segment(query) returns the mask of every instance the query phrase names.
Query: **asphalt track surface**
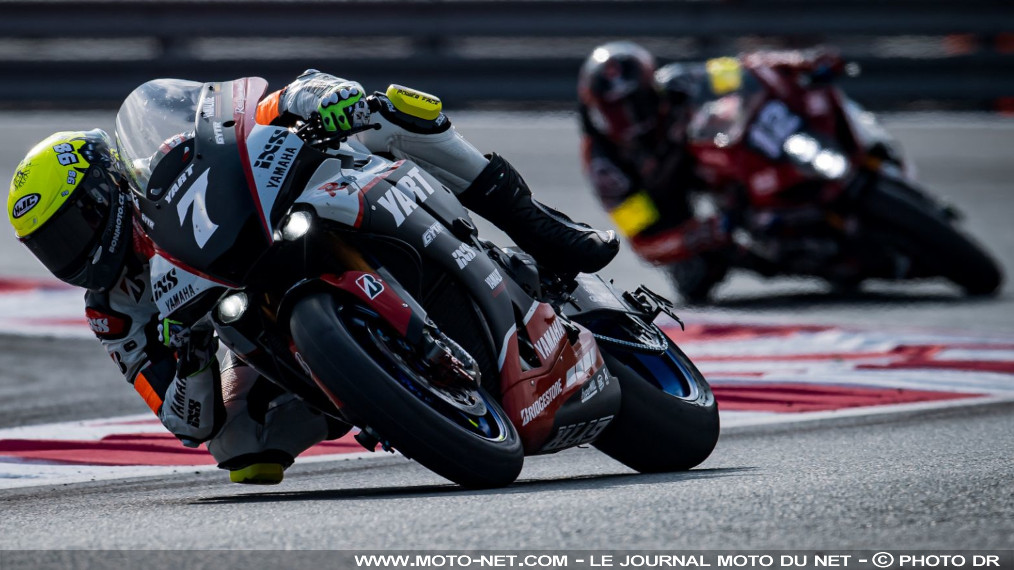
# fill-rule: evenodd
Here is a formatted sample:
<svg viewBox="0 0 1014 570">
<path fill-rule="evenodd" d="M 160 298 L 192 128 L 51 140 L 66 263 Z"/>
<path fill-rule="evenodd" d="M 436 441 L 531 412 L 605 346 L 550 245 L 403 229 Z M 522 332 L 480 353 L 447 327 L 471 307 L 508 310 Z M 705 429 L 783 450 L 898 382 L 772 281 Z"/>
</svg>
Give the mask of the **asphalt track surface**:
<svg viewBox="0 0 1014 570">
<path fill-rule="evenodd" d="M 590 448 L 528 459 L 519 481 L 504 490 L 463 491 L 402 457 L 296 464 L 278 488 L 247 488 L 229 484 L 222 472 L 180 472 L 173 476 L 0 490 L 0 549 L 560 549 L 767 549 L 771 548 L 880 549 L 1014 549 L 1014 403 L 994 404 L 725 430 L 713 455 L 700 468 L 681 474 L 639 475 Z M 843 324 L 877 330 L 901 325 L 946 330 L 1014 333 L 1014 304 L 1009 283 L 994 299 L 965 301 L 947 284 L 870 285 L 860 296 L 835 297 L 816 281 L 765 281 L 737 275 L 719 290 L 717 307 L 680 311 L 690 320 L 697 312 L 761 322 Z M 899 137 L 930 189 L 965 212 L 965 225 L 998 257 L 1009 273 L 1014 267 L 1014 121 L 992 116 L 910 115 L 889 118 L 888 126 Z M 81 340 L 2 337 L 0 347 L 0 428 L 146 412 L 144 405 L 120 378 L 97 343 Z M 460 131 L 484 151 L 497 150 L 518 166 L 540 197 L 581 219 L 607 228 L 610 224 L 590 196 L 579 170 L 575 124 L 572 115 L 470 113 L 455 118 Z M 27 147 L 55 129 L 112 125 L 109 113 L 62 114 L 0 115 L 0 180 L 7 181 Z M 640 264 L 627 249 L 605 273 L 624 287 L 643 282 L 663 292 L 668 287 L 661 273 Z M 1 275 L 43 276 L 43 269 L 8 236 L 0 240 Z"/>
</svg>

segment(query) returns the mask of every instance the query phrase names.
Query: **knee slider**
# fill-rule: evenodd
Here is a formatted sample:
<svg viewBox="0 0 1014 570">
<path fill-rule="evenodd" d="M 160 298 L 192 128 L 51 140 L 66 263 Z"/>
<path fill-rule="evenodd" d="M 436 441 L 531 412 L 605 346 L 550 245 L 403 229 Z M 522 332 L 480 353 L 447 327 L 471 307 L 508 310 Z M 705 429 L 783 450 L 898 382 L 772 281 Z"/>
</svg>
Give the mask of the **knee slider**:
<svg viewBox="0 0 1014 570">
<path fill-rule="evenodd" d="M 434 134 L 444 132 L 450 128 L 451 123 L 442 112 L 442 102 L 435 96 L 416 90 L 398 85 L 391 84 L 383 94 L 377 93 L 373 97 L 380 103 L 379 111 L 388 121 L 413 133 L 428 134 Z"/>
</svg>

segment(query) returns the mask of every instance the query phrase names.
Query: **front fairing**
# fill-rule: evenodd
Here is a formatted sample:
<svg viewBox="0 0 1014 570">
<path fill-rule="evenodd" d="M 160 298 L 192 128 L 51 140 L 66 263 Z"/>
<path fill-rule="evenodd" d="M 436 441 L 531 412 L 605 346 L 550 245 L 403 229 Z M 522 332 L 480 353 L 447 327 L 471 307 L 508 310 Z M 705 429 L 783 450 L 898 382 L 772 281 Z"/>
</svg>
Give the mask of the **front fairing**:
<svg viewBox="0 0 1014 570">
<path fill-rule="evenodd" d="M 801 82 L 766 67 L 743 68 L 735 89 L 726 93 L 717 93 L 701 102 L 688 125 L 688 144 L 697 161 L 696 174 L 710 187 L 719 191 L 730 191 L 731 200 L 746 195 L 751 206 L 758 208 L 778 208 L 832 201 L 844 190 L 853 174 L 856 160 L 851 133 L 841 127 L 839 96 L 832 85 Z M 813 141 L 817 149 L 808 156 L 792 150 L 797 147 L 789 142 L 796 135 L 797 140 Z M 847 165 L 842 169 L 817 168 L 814 162 L 819 150 L 824 159 Z"/>
<path fill-rule="evenodd" d="M 467 211 L 451 191 L 413 162 L 405 160 L 393 162 L 375 155 L 353 152 L 353 148 L 343 147 L 343 157 L 324 160 L 310 178 L 303 192 L 295 201 L 294 208 L 310 207 L 321 217 L 369 234 L 389 236 L 409 243 L 420 251 L 426 252 L 437 235 L 447 232 L 454 226 L 466 228 L 472 223 Z"/>
<path fill-rule="evenodd" d="M 117 116 L 117 136 L 120 158 L 127 168 L 144 228 L 160 254 L 191 271 L 230 285 L 240 284 L 250 267 L 271 243 L 269 218 L 271 208 L 290 172 L 290 167 L 303 143 L 285 129 L 255 125 L 256 105 L 267 89 L 267 83 L 257 77 L 227 82 L 203 84 L 179 80 L 156 80 L 142 85 L 127 98 Z"/>
</svg>

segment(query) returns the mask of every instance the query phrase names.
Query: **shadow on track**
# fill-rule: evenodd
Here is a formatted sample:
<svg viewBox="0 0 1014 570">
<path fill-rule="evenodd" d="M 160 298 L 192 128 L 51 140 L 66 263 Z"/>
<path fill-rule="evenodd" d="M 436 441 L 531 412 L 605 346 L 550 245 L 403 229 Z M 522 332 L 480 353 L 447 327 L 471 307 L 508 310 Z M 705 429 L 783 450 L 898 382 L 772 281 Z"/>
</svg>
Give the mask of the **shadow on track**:
<svg viewBox="0 0 1014 570">
<path fill-rule="evenodd" d="M 270 502 L 376 499 L 422 498 L 428 496 L 470 496 L 494 494 L 524 494 L 543 491 L 597 489 L 619 485 L 642 485 L 736 476 L 742 473 L 753 471 L 753 467 L 702 469 L 676 473 L 650 474 L 631 473 L 627 474 L 595 475 L 550 479 L 519 480 L 505 488 L 484 490 L 470 490 L 450 484 L 351 489 L 343 489 L 264 493 L 252 493 L 200 498 L 188 504 L 195 505 L 240 504 Z"/>
</svg>

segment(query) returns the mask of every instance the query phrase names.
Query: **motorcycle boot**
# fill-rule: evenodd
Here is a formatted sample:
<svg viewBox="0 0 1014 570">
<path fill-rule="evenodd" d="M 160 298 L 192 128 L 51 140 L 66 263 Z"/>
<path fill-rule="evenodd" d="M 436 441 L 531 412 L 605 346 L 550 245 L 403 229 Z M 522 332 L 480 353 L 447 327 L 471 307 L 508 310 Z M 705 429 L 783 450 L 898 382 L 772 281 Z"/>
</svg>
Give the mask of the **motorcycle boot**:
<svg viewBox="0 0 1014 570">
<path fill-rule="evenodd" d="M 292 465 L 296 456 L 324 439 L 335 439 L 348 431 L 349 427 L 312 410 L 296 397 L 283 391 L 230 353 L 222 370 L 222 386 L 227 414 L 226 421 L 219 433 L 207 443 L 207 447 L 222 469 L 229 470 L 231 482 L 246 484 L 278 484 L 283 480 L 285 469 Z"/>
<path fill-rule="evenodd" d="M 521 248 L 533 256 L 540 264 L 553 271 L 561 273 L 593 273 L 605 267 L 618 253 L 619 241 L 614 232 L 596 230 L 585 224 L 575 222 L 562 213 L 533 199 L 531 190 L 516 169 L 497 153 L 488 155 L 489 163 L 458 197 L 462 204 L 500 228 Z"/>
</svg>

